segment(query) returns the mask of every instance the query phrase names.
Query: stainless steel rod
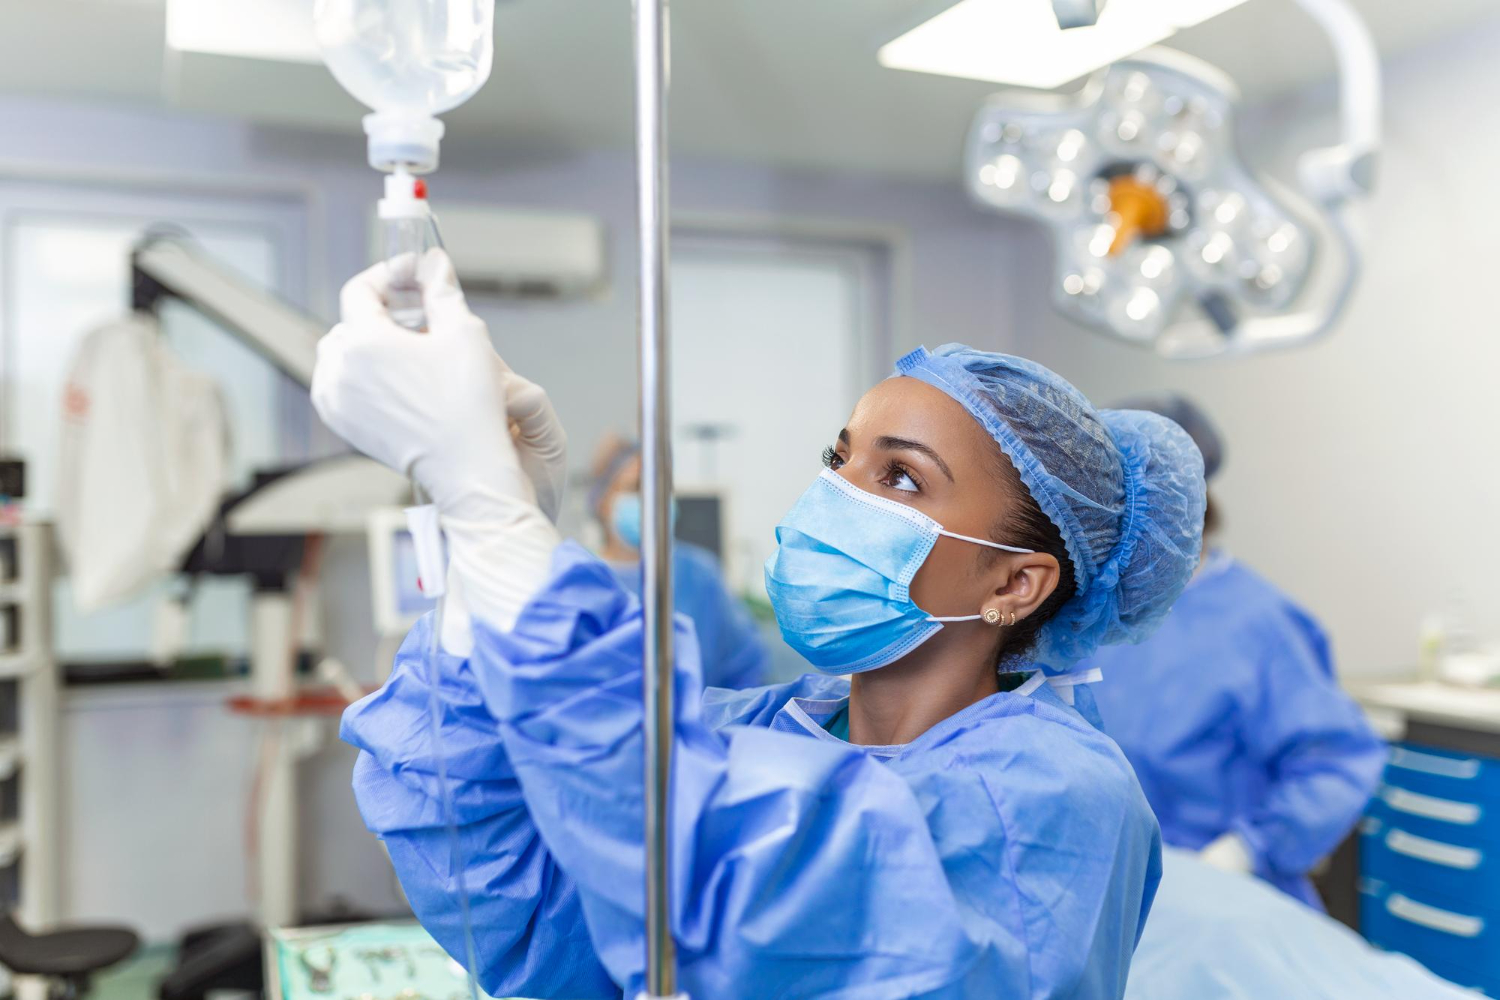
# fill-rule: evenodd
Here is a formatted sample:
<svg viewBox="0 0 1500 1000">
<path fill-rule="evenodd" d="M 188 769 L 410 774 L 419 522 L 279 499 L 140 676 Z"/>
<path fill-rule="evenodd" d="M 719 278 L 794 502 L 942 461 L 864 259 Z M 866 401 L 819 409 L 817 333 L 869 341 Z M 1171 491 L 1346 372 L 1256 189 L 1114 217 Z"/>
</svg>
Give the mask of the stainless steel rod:
<svg viewBox="0 0 1500 1000">
<path fill-rule="evenodd" d="M 668 307 L 668 182 L 666 137 L 668 54 L 667 0 L 634 0 L 636 131 L 639 262 L 640 425 L 642 446 L 642 551 L 645 630 L 643 668 L 645 793 L 646 987 L 649 997 L 665 998 L 677 996 L 677 964 L 671 930 L 668 879 L 670 868 L 669 820 L 670 772 L 673 731 L 672 577 L 670 503 L 672 495 Z"/>
</svg>

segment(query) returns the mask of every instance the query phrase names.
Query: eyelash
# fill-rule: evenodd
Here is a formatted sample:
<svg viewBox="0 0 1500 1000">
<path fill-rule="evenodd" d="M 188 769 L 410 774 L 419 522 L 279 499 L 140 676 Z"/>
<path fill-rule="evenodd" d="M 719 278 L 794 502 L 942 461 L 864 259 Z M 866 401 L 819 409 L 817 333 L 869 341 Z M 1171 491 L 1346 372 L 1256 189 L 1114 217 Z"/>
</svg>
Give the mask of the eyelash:
<svg viewBox="0 0 1500 1000">
<path fill-rule="evenodd" d="M 914 473 L 906 466 L 895 460 L 889 460 L 886 466 L 882 482 L 893 489 L 910 493 L 921 492 L 920 482 Z M 843 466 L 844 461 L 832 446 L 825 448 L 821 456 L 823 465 L 831 471 Z M 911 484 L 910 490 L 887 480 L 904 480 Z"/>
<path fill-rule="evenodd" d="M 887 482 L 886 484 L 892 488 L 902 492 L 917 493 L 921 492 L 921 487 L 916 477 L 906 466 L 894 460 L 887 462 L 885 476 L 889 479 L 902 478 L 912 485 L 910 489 L 895 485 L 895 483 Z"/>
</svg>

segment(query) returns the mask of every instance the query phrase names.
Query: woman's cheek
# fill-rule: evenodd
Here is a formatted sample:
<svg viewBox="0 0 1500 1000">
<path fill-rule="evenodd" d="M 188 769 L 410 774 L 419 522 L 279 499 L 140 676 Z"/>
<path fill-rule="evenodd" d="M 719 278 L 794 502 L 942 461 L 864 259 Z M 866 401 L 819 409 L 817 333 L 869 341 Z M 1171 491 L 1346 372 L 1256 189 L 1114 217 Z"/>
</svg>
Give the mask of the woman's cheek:
<svg viewBox="0 0 1500 1000">
<path fill-rule="evenodd" d="M 959 549 L 966 544 L 941 536 L 925 561 L 914 577 L 910 589 L 912 599 L 921 609 L 934 616 L 954 616 L 978 613 L 977 606 L 980 599 L 974 595 L 976 585 L 973 554 Z"/>
</svg>

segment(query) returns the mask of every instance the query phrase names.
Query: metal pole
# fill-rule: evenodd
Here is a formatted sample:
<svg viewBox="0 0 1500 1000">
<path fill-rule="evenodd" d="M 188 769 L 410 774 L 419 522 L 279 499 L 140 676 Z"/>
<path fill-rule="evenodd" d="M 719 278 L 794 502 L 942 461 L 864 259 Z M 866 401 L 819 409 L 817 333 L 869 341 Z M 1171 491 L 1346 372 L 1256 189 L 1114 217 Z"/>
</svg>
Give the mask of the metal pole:
<svg viewBox="0 0 1500 1000">
<path fill-rule="evenodd" d="M 666 117 L 668 24 L 667 0 L 634 0 L 639 271 L 640 417 L 642 448 L 642 498 L 645 515 L 642 531 L 643 590 L 645 623 L 643 668 L 645 793 L 646 989 L 650 997 L 667 998 L 677 996 L 677 965 L 671 930 L 668 889 L 670 768 L 673 731 L 672 689 L 673 685 L 671 542 L 669 511 L 672 490 L 669 406 L 668 321 L 668 234 Z"/>
</svg>

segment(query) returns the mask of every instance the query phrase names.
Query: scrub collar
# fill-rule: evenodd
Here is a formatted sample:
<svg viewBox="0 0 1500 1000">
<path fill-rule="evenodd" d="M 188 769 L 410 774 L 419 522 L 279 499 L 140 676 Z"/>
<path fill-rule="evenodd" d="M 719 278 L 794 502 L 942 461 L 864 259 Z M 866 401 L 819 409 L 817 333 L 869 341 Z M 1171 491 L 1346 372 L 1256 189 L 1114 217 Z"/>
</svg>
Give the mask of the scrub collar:
<svg viewBox="0 0 1500 1000">
<path fill-rule="evenodd" d="M 970 715 L 981 714 L 990 698 L 982 699 L 939 723 L 909 743 L 888 745 L 865 745 L 849 743 L 830 734 L 825 727 L 830 719 L 849 704 L 850 698 L 848 694 L 834 698 L 792 698 L 777 713 L 770 726 L 771 730 L 806 735 L 837 746 L 856 749 L 880 760 L 889 760 L 936 740 L 951 727 L 963 724 Z M 1093 683 L 1103 679 L 1099 667 L 1058 675 L 1048 675 L 1040 669 L 1035 670 L 1020 686 L 1009 692 L 1000 692 L 990 697 L 1014 696 L 1035 697 L 1045 686 L 1061 705 L 1075 706 L 1075 687 Z M 1097 727 L 1097 723 L 1085 716 L 1085 720 Z"/>
</svg>

